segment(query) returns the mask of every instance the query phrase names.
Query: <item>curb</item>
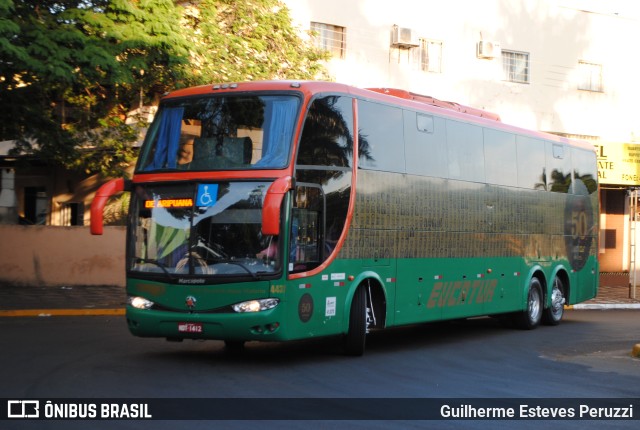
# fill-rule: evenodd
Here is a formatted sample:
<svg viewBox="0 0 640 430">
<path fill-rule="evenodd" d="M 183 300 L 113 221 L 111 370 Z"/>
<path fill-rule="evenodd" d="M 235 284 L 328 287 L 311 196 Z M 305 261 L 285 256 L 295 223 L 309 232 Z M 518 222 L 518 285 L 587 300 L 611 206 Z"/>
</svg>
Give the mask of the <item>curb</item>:
<svg viewBox="0 0 640 430">
<path fill-rule="evenodd" d="M 121 316 L 125 315 L 125 308 L 120 308 L 118 309 L 37 309 L 15 310 L 0 310 L 0 317 L 40 317 L 63 316 Z"/>
<path fill-rule="evenodd" d="M 596 303 L 592 304 L 579 304 L 567 306 L 566 305 L 565 309 L 574 310 L 634 310 L 640 310 L 640 303 L 628 303 L 620 304 L 622 303 L 613 304 L 609 304 Z"/>
</svg>

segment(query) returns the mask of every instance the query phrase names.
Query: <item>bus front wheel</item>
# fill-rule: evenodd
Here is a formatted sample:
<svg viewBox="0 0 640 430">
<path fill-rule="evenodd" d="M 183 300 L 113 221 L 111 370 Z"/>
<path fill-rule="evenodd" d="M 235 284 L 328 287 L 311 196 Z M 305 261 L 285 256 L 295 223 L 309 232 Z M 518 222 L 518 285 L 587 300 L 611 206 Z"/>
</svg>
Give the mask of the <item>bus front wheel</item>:
<svg viewBox="0 0 640 430">
<path fill-rule="evenodd" d="M 536 328 L 541 322 L 543 310 L 543 301 L 542 288 L 540 282 L 537 278 L 533 277 L 530 282 L 527 301 L 527 305 L 525 310 L 517 314 L 515 321 L 517 326 L 522 329 L 528 330 Z"/>
<path fill-rule="evenodd" d="M 367 329 L 367 295 L 365 286 L 360 286 L 356 291 L 352 300 L 349 318 L 349 329 L 343 340 L 343 346 L 345 354 L 353 356 L 362 356 L 364 352 Z"/>
</svg>

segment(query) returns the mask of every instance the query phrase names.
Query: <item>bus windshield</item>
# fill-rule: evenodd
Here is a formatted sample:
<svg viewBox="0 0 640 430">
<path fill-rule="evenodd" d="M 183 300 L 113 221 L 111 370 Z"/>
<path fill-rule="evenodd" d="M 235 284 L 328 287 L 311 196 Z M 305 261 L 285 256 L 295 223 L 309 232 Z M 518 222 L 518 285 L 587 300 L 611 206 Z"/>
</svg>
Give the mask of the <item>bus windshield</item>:
<svg viewBox="0 0 640 430">
<path fill-rule="evenodd" d="M 293 133 L 299 107 L 299 99 L 292 95 L 228 95 L 224 96 L 204 96 L 173 100 L 163 102 L 146 137 L 136 172 L 171 171 L 175 170 L 190 171 L 247 169 L 271 169 L 284 168 L 288 163 Z"/>
<path fill-rule="evenodd" d="M 219 182 L 215 183 L 200 183 L 173 185 L 136 186 L 132 195 L 132 211 L 131 246 L 128 268 L 131 273 L 150 274 L 172 279 L 174 274 L 182 278 L 189 275 L 196 275 L 200 278 L 256 277 L 276 273 L 281 267 L 278 249 L 278 238 L 261 234 L 261 209 L 269 182 Z"/>
</svg>

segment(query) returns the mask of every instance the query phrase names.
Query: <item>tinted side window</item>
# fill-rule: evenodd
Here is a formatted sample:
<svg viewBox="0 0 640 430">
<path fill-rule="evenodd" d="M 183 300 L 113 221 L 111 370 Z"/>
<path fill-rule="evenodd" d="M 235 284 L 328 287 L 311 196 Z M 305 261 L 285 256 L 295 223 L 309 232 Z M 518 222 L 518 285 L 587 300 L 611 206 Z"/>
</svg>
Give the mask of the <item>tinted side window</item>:
<svg viewBox="0 0 640 430">
<path fill-rule="evenodd" d="M 517 136 L 516 139 L 518 166 L 518 187 L 529 189 L 547 190 L 547 170 L 545 166 L 544 146 L 544 142 L 540 140 L 521 136 Z"/>
<path fill-rule="evenodd" d="M 574 179 L 576 181 L 581 180 L 585 185 L 590 195 L 598 191 L 597 181 L 597 171 L 595 158 L 596 158 L 595 154 L 586 150 L 574 148 L 572 150 L 572 160 Z"/>
<path fill-rule="evenodd" d="M 297 165 L 335 166 L 348 167 L 352 166 L 353 146 L 353 133 L 352 129 L 353 119 L 352 98 L 336 96 L 328 96 L 314 100 L 307 114 L 302 134 L 297 160 Z"/>
<path fill-rule="evenodd" d="M 359 167 L 367 169 L 394 172 L 405 172 L 404 155 L 403 122 L 402 109 L 371 102 L 359 100 L 358 105 L 360 152 Z"/>
<path fill-rule="evenodd" d="M 444 119 L 430 115 L 408 111 L 404 111 L 404 133 L 406 157 L 406 167 L 407 173 L 420 175 L 447 178 L 447 166 L 446 128 Z"/>
<path fill-rule="evenodd" d="M 510 186 L 517 186 L 517 169 L 516 140 L 514 134 L 488 129 L 484 129 L 484 146 L 486 179 L 488 183 Z"/>
<path fill-rule="evenodd" d="M 568 147 L 561 144 L 550 142 L 546 142 L 546 161 L 548 176 L 547 180 L 548 184 L 548 190 L 553 192 L 566 193 L 570 192 L 572 179 L 571 174 L 571 153 Z"/>
<path fill-rule="evenodd" d="M 452 179 L 458 179 L 476 182 L 485 182 L 484 162 L 483 139 L 483 133 L 481 127 L 457 121 L 447 120 L 446 125 L 447 134 L 449 177 Z"/>
</svg>

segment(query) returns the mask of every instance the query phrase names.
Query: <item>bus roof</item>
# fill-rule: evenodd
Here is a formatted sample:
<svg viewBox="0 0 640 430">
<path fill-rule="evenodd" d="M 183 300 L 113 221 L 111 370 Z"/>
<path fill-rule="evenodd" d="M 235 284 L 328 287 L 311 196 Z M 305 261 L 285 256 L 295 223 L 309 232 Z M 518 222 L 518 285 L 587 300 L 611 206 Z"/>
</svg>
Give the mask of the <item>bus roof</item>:
<svg viewBox="0 0 640 430">
<path fill-rule="evenodd" d="M 575 140 L 549 133 L 531 130 L 502 123 L 499 115 L 488 111 L 411 92 L 405 90 L 389 88 L 369 88 L 363 89 L 340 83 L 321 81 L 274 80 L 270 81 L 251 81 L 234 83 L 212 84 L 176 90 L 166 94 L 163 99 L 201 95 L 211 95 L 222 92 L 283 91 L 296 91 L 302 93 L 309 98 L 315 94 L 322 93 L 339 93 L 377 100 L 401 106 L 410 107 L 459 120 L 475 123 L 499 130 L 557 142 L 595 151 L 595 147 L 587 141 Z"/>
<path fill-rule="evenodd" d="M 452 102 L 440 100 L 430 96 L 422 95 L 399 89 L 385 88 L 367 88 L 368 90 L 410 100 L 413 100 L 430 105 L 453 110 L 455 111 L 490 119 L 497 121 L 501 121 L 498 114 Z"/>
</svg>

